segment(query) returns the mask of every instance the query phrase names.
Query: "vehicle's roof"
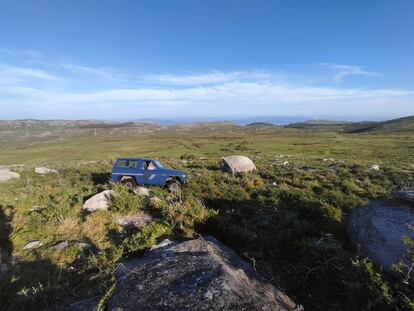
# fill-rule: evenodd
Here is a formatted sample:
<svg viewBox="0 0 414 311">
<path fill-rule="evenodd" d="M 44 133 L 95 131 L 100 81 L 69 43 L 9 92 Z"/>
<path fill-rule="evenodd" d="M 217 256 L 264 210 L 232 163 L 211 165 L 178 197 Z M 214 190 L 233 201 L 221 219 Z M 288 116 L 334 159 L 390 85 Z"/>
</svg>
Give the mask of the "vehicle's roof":
<svg viewBox="0 0 414 311">
<path fill-rule="evenodd" d="M 122 158 L 117 158 L 117 160 L 154 160 L 156 159 L 147 158 L 143 158 L 127 157 L 120 157 Z"/>
</svg>

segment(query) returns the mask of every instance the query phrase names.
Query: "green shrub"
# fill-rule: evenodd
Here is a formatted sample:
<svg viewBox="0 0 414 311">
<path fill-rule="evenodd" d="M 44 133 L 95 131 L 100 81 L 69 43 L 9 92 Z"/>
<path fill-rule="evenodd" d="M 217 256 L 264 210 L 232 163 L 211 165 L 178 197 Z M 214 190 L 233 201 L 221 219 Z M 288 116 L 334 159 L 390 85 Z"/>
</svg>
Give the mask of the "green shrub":
<svg viewBox="0 0 414 311">
<path fill-rule="evenodd" d="M 125 186 L 118 183 L 112 185 L 115 194 L 111 198 L 110 203 L 109 210 L 117 212 L 136 212 L 142 209 L 144 205 L 144 197 L 136 195 L 132 192 Z"/>
</svg>

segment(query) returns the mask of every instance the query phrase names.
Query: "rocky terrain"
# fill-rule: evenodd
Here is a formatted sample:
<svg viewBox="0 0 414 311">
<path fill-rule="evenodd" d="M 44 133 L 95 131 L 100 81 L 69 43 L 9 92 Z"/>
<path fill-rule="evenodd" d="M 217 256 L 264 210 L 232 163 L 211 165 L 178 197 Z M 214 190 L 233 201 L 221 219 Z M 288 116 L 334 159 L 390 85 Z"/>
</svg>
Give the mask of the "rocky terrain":
<svg viewBox="0 0 414 311">
<path fill-rule="evenodd" d="M 403 242 L 403 237 L 406 236 L 412 240 L 414 237 L 414 210 L 411 202 L 402 202 L 394 200 L 385 200 L 383 201 L 375 201 L 365 207 L 355 210 L 350 217 L 348 230 L 351 237 L 358 249 L 359 255 L 368 257 L 386 269 L 391 270 L 393 264 L 397 264 L 402 260 L 407 260 L 405 257 L 410 249 Z"/>
<path fill-rule="evenodd" d="M 123 262 L 119 264 L 116 272 L 118 281 L 105 302 L 109 310 L 233 310 L 302 310 L 302 307 L 297 305 L 282 292 L 266 281 L 256 273 L 251 265 L 244 261 L 230 249 L 211 237 L 207 237 L 178 243 L 166 240 L 152 247 L 143 258 Z"/>
<path fill-rule="evenodd" d="M 162 127 L 148 124 L 99 124 L 93 123 L 55 130 L 17 130 L 19 137 L 11 136 L 0 142 L 0 292 L 1 310 L 38 310 L 68 307 L 72 310 L 113 309 L 121 305 L 127 308 L 129 301 L 159 305 L 161 311 L 167 305 L 185 308 L 181 293 L 185 290 L 192 309 L 213 308 L 210 298 L 217 303 L 218 309 L 232 308 L 293 309 L 303 307 L 308 310 L 408 310 L 413 300 L 411 264 L 413 250 L 407 225 L 411 216 L 414 164 L 412 158 L 413 135 L 379 134 L 349 135 L 330 130 L 295 129 L 264 125 L 240 127 L 225 123 L 211 123 Z M 109 183 L 111 168 L 116 158 L 122 156 L 145 156 L 157 158 L 167 167 L 186 171 L 190 182 L 177 194 L 158 187 L 140 187 L 130 190 L 121 185 Z M 174 242 L 152 250 L 166 239 Z M 137 272 L 128 274 L 121 267 Z M 197 306 L 195 299 L 203 301 Z M 402 234 L 409 236 L 402 241 Z"/>
</svg>

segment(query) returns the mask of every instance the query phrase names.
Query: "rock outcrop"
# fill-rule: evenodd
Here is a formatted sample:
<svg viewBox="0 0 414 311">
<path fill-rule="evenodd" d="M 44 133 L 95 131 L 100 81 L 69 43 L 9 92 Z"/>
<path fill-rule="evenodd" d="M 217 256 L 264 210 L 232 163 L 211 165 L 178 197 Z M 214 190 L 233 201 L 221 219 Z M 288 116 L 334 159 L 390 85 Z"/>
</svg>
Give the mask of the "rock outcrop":
<svg viewBox="0 0 414 311">
<path fill-rule="evenodd" d="M 172 242 L 167 240 L 152 248 L 144 258 L 127 261 L 117 267 L 117 284 L 113 293 L 108 301 L 108 310 L 251 310 L 302 310 L 302 307 L 298 306 L 287 296 L 271 284 L 263 280 L 248 263 L 244 261 L 230 249 L 211 237 L 205 239 L 193 240 L 180 243 Z"/>
<path fill-rule="evenodd" d="M 251 172 L 256 169 L 256 167 L 251 159 L 245 156 L 229 156 L 224 158 L 223 159 L 221 165 L 222 170 L 233 174 L 247 172 Z"/>
<path fill-rule="evenodd" d="M 0 168 L 0 183 L 10 181 L 8 180 L 20 178 L 20 175 L 17 173 L 13 172 L 6 168 L 2 168 L 1 170 Z"/>
<path fill-rule="evenodd" d="M 133 229 L 142 229 L 146 226 L 152 221 L 152 217 L 148 215 L 142 214 L 134 214 L 136 215 L 122 216 L 118 216 L 117 219 L 118 224 L 122 227 L 128 229 L 128 228 Z"/>
<path fill-rule="evenodd" d="M 393 201 L 378 201 L 373 202 L 369 205 L 355 210 L 351 213 L 348 229 L 351 239 L 359 249 L 360 255 L 368 257 L 375 262 L 382 265 L 387 269 L 391 268 L 392 264 L 396 263 L 403 259 L 406 252 L 406 248 L 403 243 L 402 236 L 406 235 L 414 240 L 414 235 L 409 226 L 414 226 L 414 210 L 407 205 Z"/>
<path fill-rule="evenodd" d="M 91 212 L 98 210 L 107 210 L 109 206 L 110 197 L 114 194 L 114 190 L 106 190 L 94 195 L 90 198 L 86 200 L 82 208 L 86 211 Z"/>
<path fill-rule="evenodd" d="M 398 191 L 394 194 L 396 198 L 410 202 L 413 202 L 414 204 L 414 190 L 412 191 Z"/>
<path fill-rule="evenodd" d="M 21 249 L 23 250 L 27 250 L 35 248 L 37 248 L 43 245 L 43 243 L 37 240 L 29 242 Z"/>
<path fill-rule="evenodd" d="M 35 171 L 35 173 L 40 175 L 55 174 L 59 172 L 56 170 L 45 167 L 36 167 L 34 171 Z"/>
</svg>

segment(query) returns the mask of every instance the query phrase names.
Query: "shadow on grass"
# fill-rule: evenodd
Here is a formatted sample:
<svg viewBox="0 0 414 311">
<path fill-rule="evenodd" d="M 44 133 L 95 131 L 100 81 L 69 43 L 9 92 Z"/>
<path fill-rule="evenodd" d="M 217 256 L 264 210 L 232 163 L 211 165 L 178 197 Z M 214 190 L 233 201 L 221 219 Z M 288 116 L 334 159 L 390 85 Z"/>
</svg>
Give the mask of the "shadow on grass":
<svg viewBox="0 0 414 311">
<path fill-rule="evenodd" d="M 93 280 L 86 275 L 94 275 L 97 271 L 85 268 L 85 263 L 80 259 L 76 260 L 70 267 L 64 269 L 47 259 L 44 259 L 38 249 L 27 250 L 30 254 L 30 260 L 26 260 L 21 257 L 19 261 L 13 258 L 13 244 L 11 238 L 13 232 L 10 224 L 13 218 L 12 207 L 7 207 L 0 205 L 0 262 L 1 266 L 0 281 L 0 311 L 29 310 L 45 310 L 45 308 L 52 308 L 48 310 L 55 310 L 54 306 L 60 304 L 62 307 L 67 300 L 76 300 L 81 296 L 87 296 L 93 287 Z M 83 240 L 85 249 L 81 252 L 85 257 L 89 253 L 97 249 L 90 240 Z M 80 277 L 79 271 L 83 271 L 83 277 Z"/>
<path fill-rule="evenodd" d="M 91 174 L 92 180 L 95 186 L 102 185 L 106 184 L 110 182 L 111 174 L 109 173 L 93 173 Z"/>
</svg>

